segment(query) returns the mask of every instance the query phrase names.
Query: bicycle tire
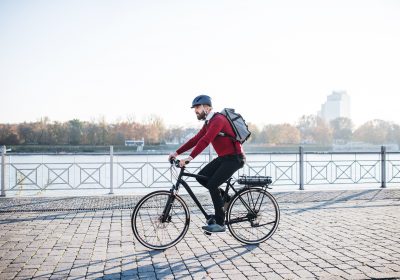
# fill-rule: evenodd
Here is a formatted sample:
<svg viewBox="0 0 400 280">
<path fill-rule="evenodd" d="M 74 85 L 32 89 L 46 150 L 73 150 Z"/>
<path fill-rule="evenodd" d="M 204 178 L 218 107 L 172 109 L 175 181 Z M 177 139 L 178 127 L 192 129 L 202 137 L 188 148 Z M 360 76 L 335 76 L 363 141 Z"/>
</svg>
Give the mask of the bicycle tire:
<svg viewBox="0 0 400 280">
<path fill-rule="evenodd" d="M 258 244 L 267 240 L 274 234 L 278 226 L 280 218 L 280 213 L 279 206 L 275 198 L 269 192 L 262 188 L 247 188 L 237 194 L 231 199 L 226 215 L 228 229 L 237 240 L 246 244 Z M 252 211 L 248 210 L 243 202 L 249 205 Z"/>
<path fill-rule="evenodd" d="M 139 201 L 135 207 L 131 217 L 131 226 L 135 237 L 142 245 L 150 249 L 161 250 L 169 248 L 177 244 L 184 237 L 188 230 L 190 222 L 190 214 L 187 205 L 181 197 L 175 194 L 175 196 L 169 216 L 165 222 L 161 222 L 162 213 L 166 205 L 168 200 L 171 196 L 171 192 L 167 191 L 155 191 L 145 196 Z"/>
</svg>

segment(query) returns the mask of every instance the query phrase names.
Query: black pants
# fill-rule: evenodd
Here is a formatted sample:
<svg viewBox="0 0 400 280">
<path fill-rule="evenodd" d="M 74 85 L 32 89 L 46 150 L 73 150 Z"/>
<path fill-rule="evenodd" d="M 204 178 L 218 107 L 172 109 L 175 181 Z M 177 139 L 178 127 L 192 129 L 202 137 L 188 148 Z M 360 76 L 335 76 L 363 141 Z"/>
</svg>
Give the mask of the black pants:
<svg viewBox="0 0 400 280">
<path fill-rule="evenodd" d="M 217 157 L 205 166 L 198 174 L 208 177 L 207 181 L 199 179 L 197 181 L 209 190 L 214 206 L 216 223 L 222 225 L 224 224 L 224 214 L 223 205 L 224 203 L 218 187 L 222 184 L 228 179 L 239 169 L 243 167 L 245 160 L 243 155 L 229 155 L 227 156 Z"/>
</svg>

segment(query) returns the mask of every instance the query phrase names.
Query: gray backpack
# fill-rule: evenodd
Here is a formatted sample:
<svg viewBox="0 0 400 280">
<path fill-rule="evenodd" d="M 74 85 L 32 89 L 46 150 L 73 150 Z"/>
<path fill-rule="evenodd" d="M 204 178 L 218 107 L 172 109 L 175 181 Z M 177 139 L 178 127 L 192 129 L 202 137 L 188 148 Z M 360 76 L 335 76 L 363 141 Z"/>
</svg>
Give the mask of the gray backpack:
<svg viewBox="0 0 400 280">
<path fill-rule="evenodd" d="M 238 141 L 243 144 L 246 140 L 250 137 L 251 133 L 248 128 L 248 126 L 243 118 L 240 114 L 235 112 L 235 109 L 229 108 L 224 108 L 220 113 L 226 117 L 230 123 L 235 134 L 235 136 L 229 135 L 223 132 L 220 132 L 219 135 L 223 136 L 227 136 L 231 138 L 236 141 Z"/>
</svg>

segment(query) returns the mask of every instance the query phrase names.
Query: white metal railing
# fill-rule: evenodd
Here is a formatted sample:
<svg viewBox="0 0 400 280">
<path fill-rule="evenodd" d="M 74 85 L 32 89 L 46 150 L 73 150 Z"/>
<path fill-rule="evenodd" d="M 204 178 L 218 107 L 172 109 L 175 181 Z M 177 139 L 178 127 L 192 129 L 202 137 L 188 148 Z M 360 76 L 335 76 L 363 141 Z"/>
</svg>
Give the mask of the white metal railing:
<svg viewBox="0 0 400 280">
<path fill-rule="evenodd" d="M 116 190 L 144 188 L 170 188 L 173 180 L 169 171 L 170 165 L 166 160 L 166 155 L 139 155 L 115 154 L 112 145 L 108 154 L 62 155 L 17 155 L 7 154 L 7 150 L 4 145 L 1 150 L 1 196 L 5 196 L 7 192 L 28 191 L 91 190 L 104 190 L 112 195 Z M 387 152 L 383 145 L 380 152 L 305 152 L 301 146 L 298 153 L 268 153 L 248 154 L 246 165 L 235 174 L 234 179 L 243 174 L 250 175 L 272 176 L 274 186 L 298 186 L 299 190 L 304 190 L 305 186 L 335 184 L 368 184 L 384 188 L 389 184 L 400 184 L 400 152 Z M 212 159 L 212 154 L 208 153 L 201 156 L 188 166 L 188 172 L 198 172 L 206 163 Z"/>
</svg>

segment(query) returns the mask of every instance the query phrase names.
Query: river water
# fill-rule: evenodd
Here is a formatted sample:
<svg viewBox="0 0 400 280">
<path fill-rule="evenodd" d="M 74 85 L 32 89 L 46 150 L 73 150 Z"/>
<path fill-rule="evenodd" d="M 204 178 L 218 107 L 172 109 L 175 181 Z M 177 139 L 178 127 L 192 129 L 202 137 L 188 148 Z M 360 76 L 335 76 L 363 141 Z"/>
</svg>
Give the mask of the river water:
<svg viewBox="0 0 400 280">
<path fill-rule="evenodd" d="M 111 157 L 107 154 L 65 154 L 59 155 L 16 154 L 7 154 L 6 159 L 5 170 L 5 187 L 7 196 L 59 196 L 82 195 L 107 195 L 112 191 L 115 195 L 136 194 L 144 194 L 159 189 L 169 189 L 174 181 L 174 177 L 171 173 L 171 167 L 167 160 L 167 155 L 151 154 L 134 155 L 130 154 L 116 154 Z M 305 153 L 303 163 L 303 181 L 305 190 L 330 189 L 379 188 L 382 183 L 382 158 L 380 153 Z M 300 155 L 295 153 L 260 153 L 247 155 L 247 162 L 244 168 L 238 171 L 234 176 L 236 178 L 241 175 L 254 175 L 271 176 L 273 180 L 273 191 L 280 191 L 299 190 L 300 178 Z M 387 186 L 400 186 L 400 153 L 387 153 L 385 160 Z M 208 154 L 202 154 L 188 165 L 187 171 L 197 173 L 210 159 Z M 190 185 L 194 187 L 196 192 L 202 192 L 207 191 L 193 180 L 189 180 Z"/>
</svg>

